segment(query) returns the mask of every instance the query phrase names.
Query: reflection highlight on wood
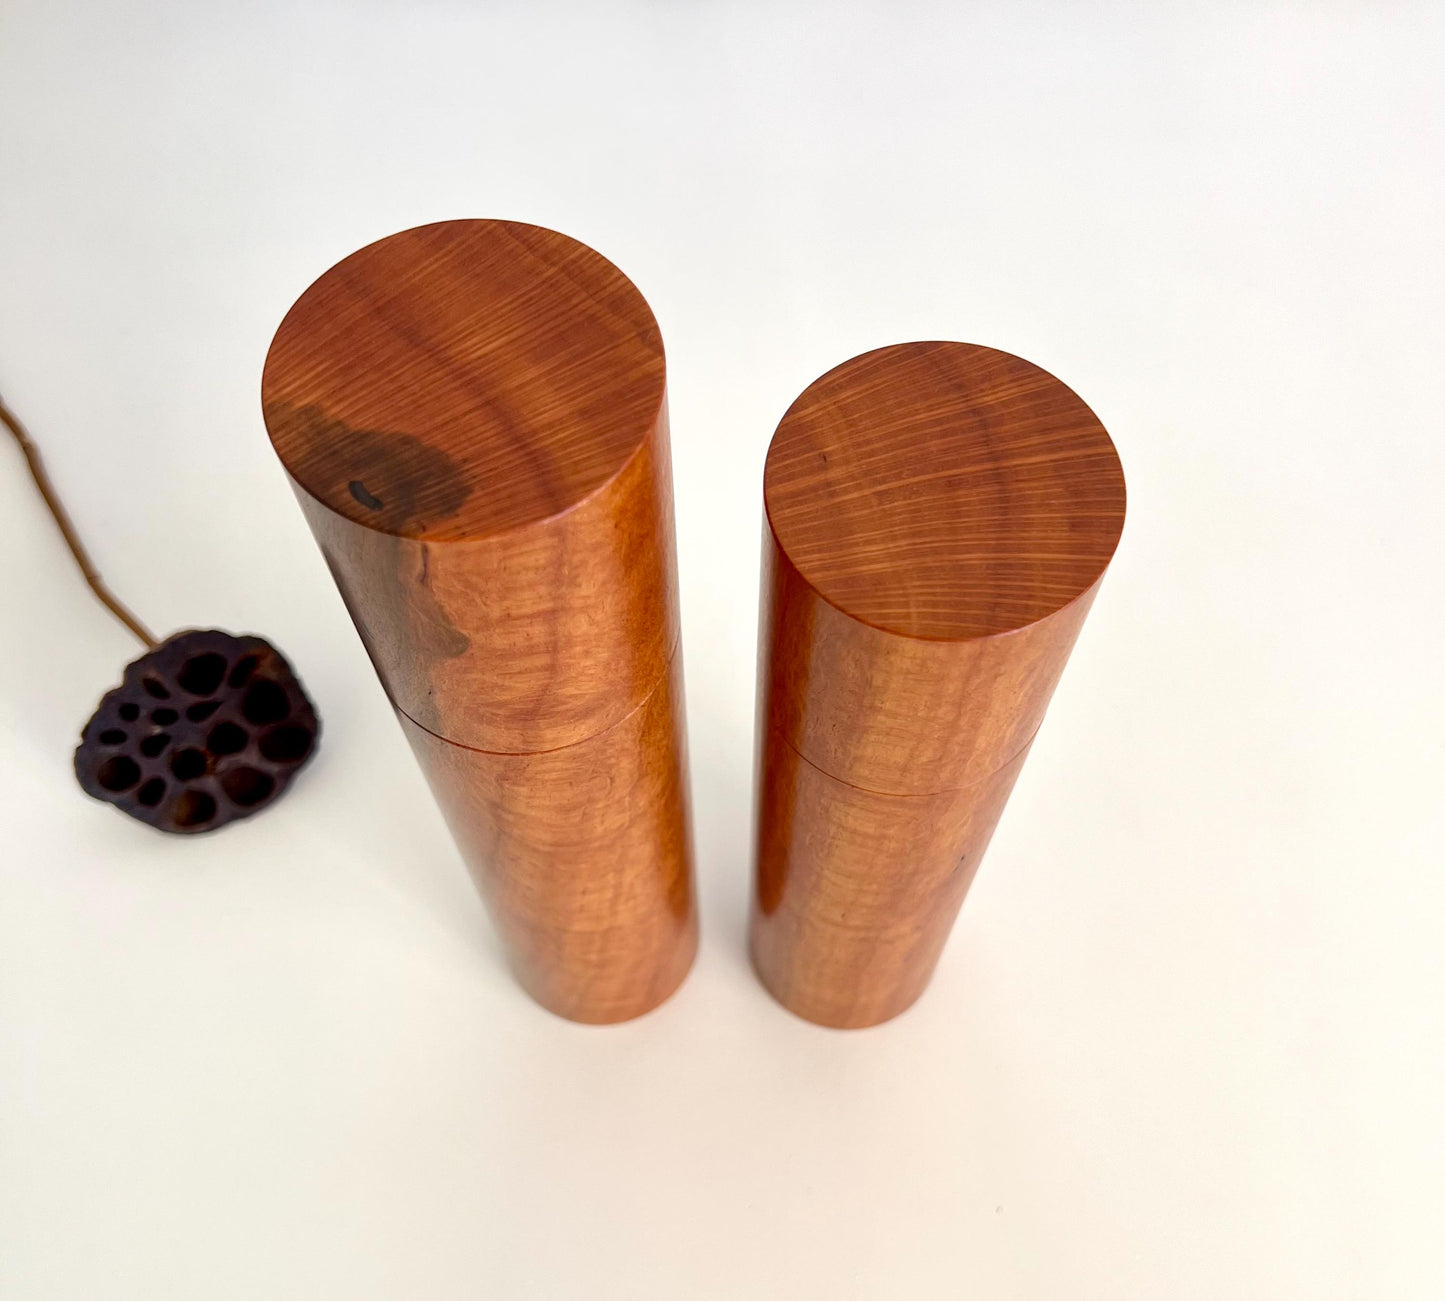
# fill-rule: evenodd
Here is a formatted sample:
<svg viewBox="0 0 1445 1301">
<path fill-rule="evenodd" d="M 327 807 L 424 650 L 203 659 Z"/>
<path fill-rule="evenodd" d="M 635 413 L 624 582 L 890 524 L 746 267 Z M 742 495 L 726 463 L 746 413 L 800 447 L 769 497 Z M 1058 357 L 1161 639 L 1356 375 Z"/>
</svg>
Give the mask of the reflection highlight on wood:
<svg viewBox="0 0 1445 1301">
<path fill-rule="evenodd" d="M 615 1021 L 643 1013 L 667 996 L 683 978 L 696 950 L 664 351 L 655 320 L 636 288 L 598 253 L 558 233 L 513 222 L 456 220 L 403 232 L 353 253 L 311 285 L 284 319 L 269 353 L 262 386 L 266 425 L 343 598 L 495 920 L 521 983 L 545 1006 L 576 1021 Z"/>
<path fill-rule="evenodd" d="M 784 415 L 766 463 L 758 724 L 757 875 L 750 935 L 754 965 L 773 995 L 798 1014 L 826 1025 L 856 1028 L 886 1020 L 912 1005 L 926 985 L 1119 539 L 1126 505 L 1122 472 L 1109 436 L 1082 400 L 1046 372 L 1004 352 L 956 343 L 917 343 L 881 349 L 846 362 L 811 385 Z"/>
</svg>

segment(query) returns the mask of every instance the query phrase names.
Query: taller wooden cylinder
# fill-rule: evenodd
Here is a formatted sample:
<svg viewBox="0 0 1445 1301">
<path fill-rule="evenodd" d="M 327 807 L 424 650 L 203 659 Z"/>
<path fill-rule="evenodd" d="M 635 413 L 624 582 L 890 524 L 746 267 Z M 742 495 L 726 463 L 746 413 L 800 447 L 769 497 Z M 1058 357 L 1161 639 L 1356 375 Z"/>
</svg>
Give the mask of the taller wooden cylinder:
<svg viewBox="0 0 1445 1301">
<path fill-rule="evenodd" d="M 476 220 L 425 225 L 370 244 L 323 274 L 291 308 L 271 345 L 263 378 L 263 410 L 270 437 L 380 678 L 490 910 L 521 983 L 544 1006 L 571 1020 L 612 1023 L 647 1012 L 681 983 L 696 950 L 664 351 L 656 322 L 638 290 L 600 254 L 558 233 L 518 223 Z"/>
<path fill-rule="evenodd" d="M 862 1027 L 892 1018 L 918 999 L 930 977 L 1122 531 L 1126 492 L 1117 453 L 1098 419 L 1070 389 L 1038 367 L 1002 351 L 935 341 L 887 347 L 852 359 L 820 378 L 788 409 L 766 459 L 757 762 L 757 854 L 751 944 L 755 968 L 778 1001 L 807 1019 L 835 1027 Z"/>
</svg>

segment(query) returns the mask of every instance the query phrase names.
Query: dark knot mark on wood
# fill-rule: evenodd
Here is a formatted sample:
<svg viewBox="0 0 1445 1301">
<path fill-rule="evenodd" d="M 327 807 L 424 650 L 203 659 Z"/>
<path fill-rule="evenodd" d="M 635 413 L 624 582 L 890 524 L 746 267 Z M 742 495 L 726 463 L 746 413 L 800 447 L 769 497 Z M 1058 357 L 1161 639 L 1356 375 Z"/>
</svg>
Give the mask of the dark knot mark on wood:
<svg viewBox="0 0 1445 1301">
<path fill-rule="evenodd" d="M 322 550 L 345 603 L 373 660 L 380 664 L 399 654 L 429 675 L 434 664 L 466 655 L 472 645 L 432 587 L 429 535 L 438 524 L 458 513 L 473 491 L 462 463 L 414 435 L 353 427 L 326 414 L 319 406 L 269 403 L 264 410 L 267 425 L 294 480 L 332 511 L 372 532 L 367 543 L 376 550 L 366 568 L 365 591 L 349 560 L 340 559 L 324 541 Z M 414 721 L 435 730 L 444 724 L 434 712 L 421 711 Z"/>
<path fill-rule="evenodd" d="M 362 505 L 374 511 L 383 509 L 384 503 L 367 490 L 364 484 L 359 480 L 352 479 L 349 484 L 349 489 L 354 499 Z"/>
<path fill-rule="evenodd" d="M 282 402 L 267 404 L 265 419 L 276 445 L 287 448 L 285 458 L 294 478 L 333 509 L 355 518 L 353 501 L 370 513 L 367 524 L 408 536 L 426 532 L 428 527 L 457 514 L 474 490 L 461 463 L 449 454 L 415 436 L 401 432 L 355 428 L 313 404 L 298 406 Z"/>
</svg>

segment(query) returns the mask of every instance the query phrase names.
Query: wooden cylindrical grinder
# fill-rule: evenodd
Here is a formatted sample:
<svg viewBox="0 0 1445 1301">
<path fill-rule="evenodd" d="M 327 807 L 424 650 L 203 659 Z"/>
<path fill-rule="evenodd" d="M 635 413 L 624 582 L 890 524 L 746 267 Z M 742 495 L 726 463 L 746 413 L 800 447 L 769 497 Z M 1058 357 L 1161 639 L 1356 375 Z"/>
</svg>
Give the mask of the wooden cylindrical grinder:
<svg viewBox="0 0 1445 1301">
<path fill-rule="evenodd" d="M 882 348 L 847 361 L 812 384 L 785 414 L 767 454 L 758 712 L 756 873 L 751 930 L 753 964 L 773 996 L 801 1017 L 836 1028 L 871 1026 L 903 1012 L 923 993 L 1122 532 L 1125 484 L 1116 451 L 1098 419 L 1068 387 L 1034 365 L 1001 351 L 959 343 L 927 342 Z"/>
<path fill-rule="evenodd" d="M 289 310 L 271 346 L 262 382 L 268 432 L 379 676 L 492 915 L 519 981 L 541 1005 L 573 1021 L 614 1022 L 642 1014 L 664 1000 L 682 981 L 696 951 L 665 364 L 659 328 L 638 289 L 600 254 L 558 233 L 520 223 L 474 220 L 425 225 L 370 244 L 324 273 Z"/>
</svg>

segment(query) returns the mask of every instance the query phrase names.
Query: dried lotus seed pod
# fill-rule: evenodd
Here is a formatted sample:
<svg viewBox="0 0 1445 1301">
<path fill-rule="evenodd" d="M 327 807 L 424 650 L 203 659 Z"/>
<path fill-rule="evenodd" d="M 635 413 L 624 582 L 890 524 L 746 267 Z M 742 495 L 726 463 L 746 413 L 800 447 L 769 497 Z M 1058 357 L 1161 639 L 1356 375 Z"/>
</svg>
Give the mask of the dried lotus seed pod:
<svg viewBox="0 0 1445 1301">
<path fill-rule="evenodd" d="M 264 639 L 210 630 L 179 632 L 127 666 L 122 683 L 106 695 L 84 729 L 74 760 L 77 778 L 85 792 L 162 831 L 184 833 L 206 832 L 257 812 L 277 799 L 315 750 L 320 732 L 316 712 L 286 660 Z"/>
</svg>

